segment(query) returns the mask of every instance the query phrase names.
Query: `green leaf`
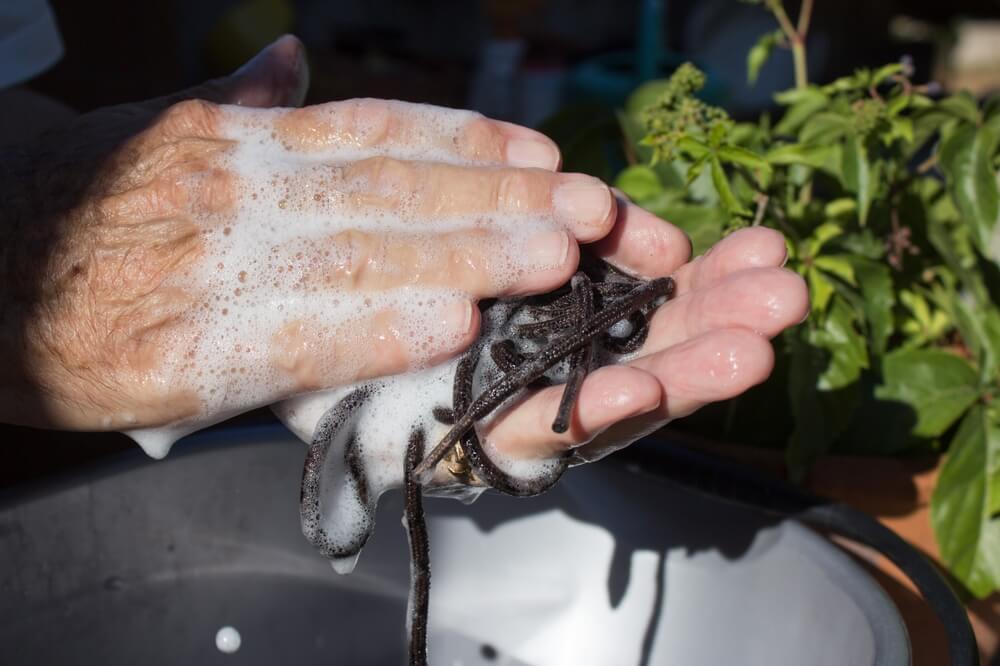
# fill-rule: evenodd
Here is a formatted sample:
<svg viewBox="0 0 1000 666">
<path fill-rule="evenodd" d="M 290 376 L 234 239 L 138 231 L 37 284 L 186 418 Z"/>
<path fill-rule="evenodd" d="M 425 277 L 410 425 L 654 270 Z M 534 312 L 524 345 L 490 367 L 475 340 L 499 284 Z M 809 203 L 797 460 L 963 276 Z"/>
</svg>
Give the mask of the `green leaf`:
<svg viewBox="0 0 1000 666">
<path fill-rule="evenodd" d="M 842 160 L 842 170 L 845 188 L 856 195 L 859 221 L 863 227 L 866 223 L 868 214 L 871 204 L 876 183 L 876 179 L 870 164 L 864 142 L 862 137 L 856 135 L 848 138 L 844 145 Z"/>
<path fill-rule="evenodd" d="M 718 148 L 728 133 L 730 123 L 722 122 L 718 122 L 711 126 L 709 133 L 709 144 L 713 150 Z"/>
<path fill-rule="evenodd" d="M 1000 265 L 1000 195 L 998 191 L 997 176 L 992 164 L 992 150 L 998 138 L 989 127 L 976 128 L 965 124 L 954 131 L 943 143 L 940 150 L 940 164 L 948 179 L 949 190 L 964 222 L 972 227 L 974 240 L 981 253 Z"/>
<path fill-rule="evenodd" d="M 866 69 L 861 69 L 856 71 L 853 75 L 841 77 L 828 84 L 823 87 L 824 92 L 835 94 L 856 91 L 864 89 L 868 87 L 870 83 L 870 71 Z"/>
<path fill-rule="evenodd" d="M 1000 94 L 996 93 L 987 98 L 983 105 L 983 116 L 985 122 L 989 122 L 1000 116 Z"/>
<path fill-rule="evenodd" d="M 824 276 L 822 272 L 814 268 L 809 268 L 806 275 L 809 288 L 811 309 L 814 315 L 818 315 L 824 312 L 834 292 L 834 287 L 828 278 Z"/>
<path fill-rule="evenodd" d="M 841 255 L 822 255 L 814 259 L 814 263 L 816 267 L 834 275 L 851 285 L 857 285 L 854 269 L 850 257 Z"/>
<path fill-rule="evenodd" d="M 711 174 L 713 184 L 725 209 L 732 215 L 744 216 L 748 217 L 753 214 L 746 208 L 742 206 L 734 194 L 731 188 L 727 177 L 722 166 L 721 162 L 717 156 L 713 156 L 710 160 Z"/>
<path fill-rule="evenodd" d="M 941 470 L 931 502 L 931 517 L 943 561 L 974 595 L 984 597 L 1000 586 L 1000 520 L 995 519 L 997 481 L 989 472 L 1000 466 L 1000 427 L 995 414 L 980 404 L 968 412 L 951 444 L 948 456 Z"/>
<path fill-rule="evenodd" d="M 836 238 L 844 233 L 844 229 L 838 224 L 831 222 L 824 222 L 814 229 L 812 236 L 816 241 L 816 245 L 811 248 L 814 252 L 817 251 L 830 240 Z"/>
<path fill-rule="evenodd" d="M 843 234 L 845 230 L 839 225 L 832 222 L 825 222 L 816 227 L 808 240 L 805 255 L 809 257 L 815 257 L 827 242 Z"/>
<path fill-rule="evenodd" d="M 640 114 L 648 108 L 658 103 L 671 86 L 669 78 L 662 78 L 648 81 L 640 85 L 630 94 L 626 100 L 624 109 L 626 113 L 633 116 Z"/>
<path fill-rule="evenodd" d="M 965 121 L 974 125 L 980 124 L 981 120 L 980 114 L 975 100 L 968 91 L 964 91 L 946 98 L 938 102 L 937 108 L 950 115 Z"/>
<path fill-rule="evenodd" d="M 828 218 L 837 218 L 846 216 L 855 213 L 857 209 L 856 200 L 849 198 L 839 198 L 828 202 L 824 208 L 824 216 Z"/>
<path fill-rule="evenodd" d="M 985 304 L 978 307 L 959 297 L 954 300 L 954 319 L 964 341 L 980 368 L 981 379 L 985 382 L 994 381 L 1000 374 L 1000 311 L 993 304 Z"/>
<path fill-rule="evenodd" d="M 917 152 L 932 140 L 937 140 L 941 131 L 951 124 L 956 122 L 952 116 L 941 111 L 935 106 L 922 110 L 912 115 L 914 136 L 913 141 L 905 148 L 904 157 L 908 159 L 915 157 Z"/>
<path fill-rule="evenodd" d="M 803 89 L 796 89 L 776 94 L 774 99 L 781 104 L 791 105 L 781 119 L 774 128 L 774 134 L 784 136 L 790 136 L 796 133 L 805 121 L 822 109 L 826 107 L 829 102 L 829 97 L 817 88 L 811 87 Z"/>
<path fill-rule="evenodd" d="M 903 67 L 901 63 L 891 63 L 881 67 L 872 74 L 870 85 L 877 86 L 890 77 L 902 71 Z"/>
<path fill-rule="evenodd" d="M 650 167 L 643 165 L 632 165 L 623 170 L 617 177 L 614 184 L 633 200 L 640 203 L 645 200 L 660 194 L 664 188 L 656 172 Z"/>
<path fill-rule="evenodd" d="M 771 171 L 771 165 L 761 156 L 751 151 L 741 147 L 729 144 L 720 146 L 717 151 L 718 156 L 722 161 L 744 166 L 752 170 L 759 170 L 769 175 Z"/>
<path fill-rule="evenodd" d="M 949 268 L 958 276 L 962 283 L 964 288 L 970 291 L 977 304 L 984 305 L 989 303 L 990 299 L 980 273 L 973 268 L 975 261 L 971 250 L 964 252 L 951 229 L 941 221 L 932 219 L 931 223 L 927 225 L 927 235 L 930 242 Z M 945 201 L 951 201 L 946 197 L 941 198 Z"/>
<path fill-rule="evenodd" d="M 689 136 L 683 136 L 678 142 L 678 148 L 692 157 L 696 159 L 706 156 L 711 152 L 711 148 L 704 143 Z"/>
<path fill-rule="evenodd" d="M 864 229 L 848 234 L 838 240 L 837 245 L 844 250 L 859 257 L 875 260 L 880 260 L 885 254 L 885 249 L 884 242 L 881 237 L 876 236 L 870 229 Z"/>
<path fill-rule="evenodd" d="M 907 144 L 914 142 L 914 129 L 912 119 L 904 117 L 902 118 L 897 117 L 889 120 L 889 129 L 882 134 L 882 140 L 884 145 L 889 146 L 896 140 L 900 140 Z"/>
<path fill-rule="evenodd" d="M 777 30 L 769 33 L 766 33 L 760 37 L 748 53 L 747 64 L 747 74 L 748 80 L 751 85 L 755 84 L 760 70 L 766 62 L 774 48 L 784 36 L 781 30 Z"/>
<path fill-rule="evenodd" d="M 828 164 L 835 151 L 835 146 L 826 145 L 822 146 L 804 146 L 800 144 L 783 144 L 765 154 L 765 158 L 771 165 L 786 165 L 799 164 L 815 168 L 823 168 Z"/>
<path fill-rule="evenodd" d="M 644 207 L 657 216 L 673 224 L 687 234 L 691 241 L 693 256 L 701 255 L 721 239 L 723 227 L 727 217 L 724 211 L 717 206 L 708 206 L 701 204 L 692 204 L 679 199 L 675 192 L 668 192 L 658 197 L 644 202 Z"/>
<path fill-rule="evenodd" d="M 905 289 L 900 291 L 900 300 L 911 312 L 915 321 L 922 327 L 930 326 L 932 317 L 930 305 L 924 297 L 920 294 Z"/>
<path fill-rule="evenodd" d="M 710 159 L 711 155 L 707 153 L 706 154 L 696 159 L 688 168 L 688 169 L 684 184 L 685 188 L 690 188 L 693 184 L 700 176 L 706 163 Z"/>
<path fill-rule="evenodd" d="M 886 104 L 886 112 L 889 118 L 895 117 L 909 106 L 913 97 L 911 94 L 898 94 L 889 99 Z"/>
<path fill-rule="evenodd" d="M 922 306 L 915 309 L 913 317 L 902 321 L 900 329 L 907 339 L 901 347 L 908 349 L 926 348 L 940 341 L 951 327 L 952 323 L 947 314 L 940 309 L 931 310 L 921 295 L 914 299 L 912 293 L 904 291 L 900 293 L 900 300 L 905 303 L 908 307 L 913 305 Z"/>
<path fill-rule="evenodd" d="M 850 121 L 844 116 L 831 112 L 820 112 L 811 117 L 803 126 L 799 135 L 800 140 L 806 144 L 828 144 L 838 140 L 847 133 L 850 128 Z"/>
<path fill-rule="evenodd" d="M 880 356 L 885 353 L 888 339 L 893 330 L 893 316 L 892 312 L 895 302 L 891 273 L 888 267 L 882 263 L 854 255 L 851 259 L 863 299 L 863 307 L 868 327 L 869 337 L 873 352 Z"/>
<path fill-rule="evenodd" d="M 912 431 L 916 437 L 939 437 L 978 399 L 977 372 L 966 361 L 950 353 L 934 349 L 899 349 L 888 353 L 883 360 L 883 385 L 876 388 L 875 394 L 880 399 L 901 402 L 911 406 L 917 419 Z"/>
<path fill-rule="evenodd" d="M 869 361 L 865 339 L 859 334 L 854 325 L 855 316 L 852 310 L 842 298 L 834 298 L 822 327 L 812 332 L 810 342 L 820 348 L 827 350 L 830 354 L 829 363 L 817 380 L 817 389 L 825 391 L 841 389 L 857 381 L 863 369 L 868 367 Z"/>
<path fill-rule="evenodd" d="M 829 351 L 815 345 L 804 326 L 787 332 L 784 337 L 791 353 L 789 367 L 788 396 L 795 424 L 786 452 L 786 459 L 793 478 L 800 478 L 809 464 L 829 449 L 830 445 L 848 425 L 858 404 L 859 392 L 857 383 L 838 390 L 817 390 L 823 375 L 827 373 L 830 363 L 831 355 Z"/>
</svg>

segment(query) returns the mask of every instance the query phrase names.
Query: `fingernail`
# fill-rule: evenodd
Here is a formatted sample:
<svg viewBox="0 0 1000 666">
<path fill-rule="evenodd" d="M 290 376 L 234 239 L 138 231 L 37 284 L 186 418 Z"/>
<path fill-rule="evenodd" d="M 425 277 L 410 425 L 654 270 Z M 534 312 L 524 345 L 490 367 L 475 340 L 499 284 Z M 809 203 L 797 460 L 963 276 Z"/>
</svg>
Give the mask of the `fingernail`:
<svg viewBox="0 0 1000 666">
<path fill-rule="evenodd" d="M 550 143 L 529 139 L 512 139 L 507 142 L 506 151 L 507 161 L 510 166 L 524 168 L 532 167 L 553 170 L 557 167 L 559 159 L 559 152 Z"/>
<path fill-rule="evenodd" d="M 568 234 L 561 231 L 540 233 L 527 240 L 526 252 L 531 263 L 540 267 L 558 267 L 564 264 L 568 256 L 570 239 Z"/>
<path fill-rule="evenodd" d="M 597 225 L 605 221 L 610 213 L 612 199 L 609 189 L 598 179 L 583 175 L 573 174 L 563 177 L 563 181 L 556 189 L 553 195 L 554 212 L 557 220 L 567 226 L 588 225 Z"/>
<path fill-rule="evenodd" d="M 473 315 L 473 303 L 470 301 L 458 301 L 445 305 L 442 309 L 440 323 L 444 330 L 455 332 L 467 332 L 471 326 Z"/>
</svg>

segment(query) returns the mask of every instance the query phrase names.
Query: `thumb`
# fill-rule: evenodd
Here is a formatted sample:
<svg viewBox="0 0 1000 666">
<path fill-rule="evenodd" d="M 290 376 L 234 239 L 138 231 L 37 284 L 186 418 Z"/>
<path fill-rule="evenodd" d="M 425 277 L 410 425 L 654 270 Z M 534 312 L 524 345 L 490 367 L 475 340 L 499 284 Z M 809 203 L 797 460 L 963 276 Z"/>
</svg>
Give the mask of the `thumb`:
<svg viewBox="0 0 1000 666">
<path fill-rule="evenodd" d="M 218 78 L 158 100 L 160 107 L 165 107 L 186 99 L 201 99 L 222 104 L 233 104 L 251 107 L 302 106 L 309 84 L 309 71 L 303 44 L 293 35 L 284 35 L 266 47 L 231 75 Z"/>
<path fill-rule="evenodd" d="M 264 49 L 230 76 L 219 80 L 219 97 L 214 100 L 220 103 L 233 104 L 255 107 L 288 106 L 302 106 L 309 84 L 309 70 L 303 45 L 294 35 L 284 35 Z"/>
</svg>

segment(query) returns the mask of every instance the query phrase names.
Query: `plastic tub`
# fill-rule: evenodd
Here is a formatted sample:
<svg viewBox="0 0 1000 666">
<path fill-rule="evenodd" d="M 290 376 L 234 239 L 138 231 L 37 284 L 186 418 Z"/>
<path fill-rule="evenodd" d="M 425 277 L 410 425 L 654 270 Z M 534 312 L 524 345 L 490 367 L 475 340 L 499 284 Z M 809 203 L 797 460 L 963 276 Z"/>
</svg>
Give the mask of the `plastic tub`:
<svg viewBox="0 0 1000 666">
<path fill-rule="evenodd" d="M 376 533 L 353 575 L 339 576 L 307 545 L 299 530 L 297 495 L 305 446 L 277 427 L 192 436 L 162 463 L 144 459 L 139 453 L 73 478 L 7 495 L 0 503 L 0 664 L 147 664 L 399 664 L 405 661 L 404 621 L 409 566 L 398 492 L 382 498 Z M 450 666 L 634 664 L 782 666 L 909 665 L 908 640 L 900 616 L 880 588 L 842 551 L 795 522 L 780 522 L 632 472 L 612 460 L 571 470 L 557 488 L 542 497 L 521 500 L 490 494 L 469 507 L 450 500 L 428 500 L 432 568 L 430 663 Z M 243 641 L 232 655 L 218 651 L 214 638 L 222 626 L 236 627 Z"/>
</svg>

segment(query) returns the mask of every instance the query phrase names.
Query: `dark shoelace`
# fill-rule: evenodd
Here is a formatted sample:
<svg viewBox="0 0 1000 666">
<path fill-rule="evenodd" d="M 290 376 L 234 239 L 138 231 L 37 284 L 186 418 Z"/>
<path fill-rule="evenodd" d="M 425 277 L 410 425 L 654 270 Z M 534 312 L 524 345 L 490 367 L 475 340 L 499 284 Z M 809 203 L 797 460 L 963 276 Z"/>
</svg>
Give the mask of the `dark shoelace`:
<svg viewBox="0 0 1000 666">
<path fill-rule="evenodd" d="M 539 494 L 551 487 L 568 465 L 568 457 L 563 459 L 555 475 L 539 483 L 527 482 L 511 477 L 494 464 L 484 450 L 474 428 L 475 422 L 493 412 L 509 398 L 543 379 L 546 372 L 562 361 L 569 359 L 568 379 L 552 426 L 553 432 L 567 431 L 580 388 L 586 376 L 597 364 L 596 347 L 599 343 L 608 351 L 618 354 L 628 353 L 641 348 L 648 331 L 647 318 L 657 299 L 670 299 L 676 286 L 671 277 L 627 283 L 594 283 L 586 273 L 580 272 L 573 277 L 570 293 L 550 303 L 536 307 L 536 314 L 551 314 L 549 319 L 539 319 L 519 327 L 517 333 L 526 337 L 552 336 L 548 344 L 530 357 L 519 351 L 511 339 L 492 341 L 489 354 L 503 374 L 473 399 L 473 375 L 482 351 L 482 345 L 475 346 L 459 361 L 453 386 L 453 407 L 435 409 L 434 418 L 452 427 L 434 450 L 414 466 L 414 457 L 423 453 L 424 431 L 414 431 L 406 454 L 405 509 L 411 553 L 412 586 L 409 654 L 411 666 L 425 666 L 430 576 L 428 542 L 421 501 L 422 488 L 439 462 L 454 448 L 460 448 L 459 456 L 467 460 L 477 475 L 491 487 L 505 493 L 520 496 Z M 608 335 L 608 329 L 621 321 L 629 321 L 632 330 L 621 339 Z M 595 312 L 595 300 L 604 306 Z"/>
<path fill-rule="evenodd" d="M 644 281 L 626 276 L 602 261 L 593 260 L 571 280 L 570 287 L 545 295 L 526 298 L 514 303 L 511 312 L 526 314 L 524 322 L 513 326 L 510 336 L 481 339 L 459 360 L 453 384 L 452 407 L 435 407 L 433 417 L 452 428 L 429 454 L 424 454 L 426 433 L 422 427 L 411 431 L 404 461 L 405 520 L 410 547 L 411 573 L 409 665 L 426 666 L 430 576 L 429 543 L 422 502 L 422 491 L 439 462 L 452 452 L 467 464 L 483 484 L 510 495 L 527 496 L 542 493 L 557 481 L 570 462 L 569 455 L 559 460 L 555 472 L 543 479 L 521 480 L 504 473 L 485 453 L 473 425 L 499 408 L 510 398 L 527 388 L 549 385 L 552 381 L 545 375 L 555 366 L 567 360 L 566 386 L 552 426 L 556 433 L 568 430 L 580 388 L 588 373 L 609 360 L 598 355 L 599 350 L 613 355 L 634 352 L 643 345 L 648 331 L 647 318 L 659 302 L 671 298 L 676 284 L 670 277 Z M 344 441 L 345 468 L 362 504 L 369 504 L 367 478 L 358 454 L 357 418 L 363 405 L 373 396 L 371 387 L 356 388 L 327 412 L 318 424 L 306 458 L 300 494 L 300 509 L 303 534 L 325 557 L 338 558 L 356 556 L 367 539 L 373 517 L 367 515 L 368 527 L 354 543 L 336 546 L 322 527 L 321 486 L 334 441 Z M 474 374 L 486 345 L 500 376 L 474 397 Z M 521 349 L 518 343 L 526 339 L 545 342 L 532 354 Z M 611 335 L 609 330 L 625 321 L 625 334 Z M 482 306 L 485 314 L 492 304 Z"/>
</svg>

